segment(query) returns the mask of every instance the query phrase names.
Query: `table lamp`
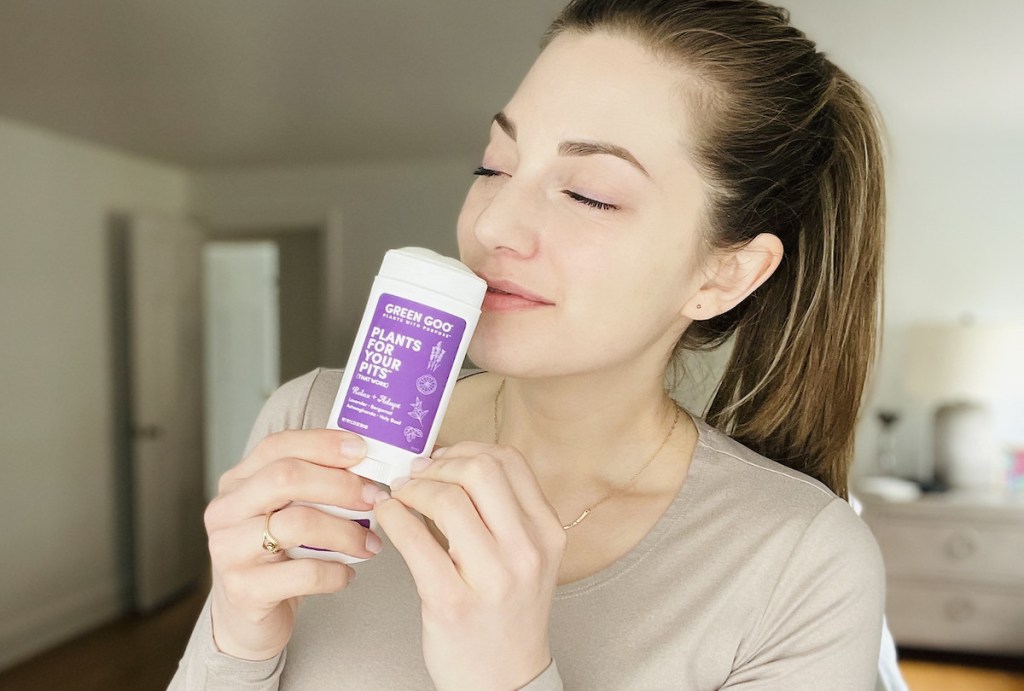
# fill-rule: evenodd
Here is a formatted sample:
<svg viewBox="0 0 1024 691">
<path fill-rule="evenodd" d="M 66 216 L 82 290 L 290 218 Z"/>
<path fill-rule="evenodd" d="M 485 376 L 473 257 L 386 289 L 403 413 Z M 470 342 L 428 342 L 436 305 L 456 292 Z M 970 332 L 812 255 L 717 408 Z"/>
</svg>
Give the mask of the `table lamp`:
<svg viewBox="0 0 1024 691">
<path fill-rule="evenodd" d="M 960 488 L 982 488 L 998 485 L 1001 466 L 999 446 L 994 431 L 990 406 L 999 399 L 1024 396 L 1024 324 L 978 324 L 966 320 L 959 323 L 914 325 L 909 331 L 905 387 L 911 392 L 936 403 L 933 431 L 934 446 L 933 453 L 935 479 L 946 486 Z"/>
</svg>

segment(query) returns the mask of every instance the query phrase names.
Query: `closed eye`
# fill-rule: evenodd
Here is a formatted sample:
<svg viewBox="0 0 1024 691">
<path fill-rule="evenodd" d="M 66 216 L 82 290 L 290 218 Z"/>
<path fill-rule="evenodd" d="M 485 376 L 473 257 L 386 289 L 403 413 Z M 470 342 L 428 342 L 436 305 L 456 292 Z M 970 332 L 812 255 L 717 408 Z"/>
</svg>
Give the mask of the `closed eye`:
<svg viewBox="0 0 1024 691">
<path fill-rule="evenodd" d="M 573 200 L 590 207 L 601 210 L 618 210 L 619 207 L 614 205 L 598 201 L 584 196 L 570 190 L 563 190 L 563 193 Z"/>
<path fill-rule="evenodd" d="M 618 210 L 618 206 L 589 198 L 570 190 L 563 190 L 563 193 L 575 201 L 595 209 L 606 211 Z M 505 174 L 500 171 L 480 166 L 473 171 L 474 176 L 487 177 L 496 177 Z"/>
<path fill-rule="evenodd" d="M 498 171 L 480 166 L 473 171 L 473 174 L 477 176 L 488 177 L 494 177 L 503 174 L 499 171 Z"/>
</svg>

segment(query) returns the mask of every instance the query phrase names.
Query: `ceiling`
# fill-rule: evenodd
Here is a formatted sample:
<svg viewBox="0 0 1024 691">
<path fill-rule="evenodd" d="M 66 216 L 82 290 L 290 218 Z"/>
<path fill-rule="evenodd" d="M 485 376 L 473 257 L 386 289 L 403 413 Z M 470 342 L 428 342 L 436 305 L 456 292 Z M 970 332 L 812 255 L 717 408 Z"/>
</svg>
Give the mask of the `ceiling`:
<svg viewBox="0 0 1024 691">
<path fill-rule="evenodd" d="M 0 115 L 196 170 L 256 165 L 310 165 L 356 160 L 468 155 L 480 150 L 490 116 L 502 107 L 537 52 L 538 39 L 563 0 L 28 0 L 0 1 Z M 1024 22 L 1024 3 L 1019 0 L 978 0 L 966 11 L 963 5 L 925 0 L 790 0 L 794 21 L 875 93 L 892 126 L 1021 127 L 1024 122 L 1024 52 L 1015 35 Z"/>
</svg>

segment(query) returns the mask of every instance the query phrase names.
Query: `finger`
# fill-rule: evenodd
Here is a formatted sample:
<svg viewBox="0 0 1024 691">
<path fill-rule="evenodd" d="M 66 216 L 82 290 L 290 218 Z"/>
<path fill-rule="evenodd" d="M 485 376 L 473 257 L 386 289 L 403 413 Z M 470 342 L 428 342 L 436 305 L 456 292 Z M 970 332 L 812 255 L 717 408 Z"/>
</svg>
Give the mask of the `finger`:
<svg viewBox="0 0 1024 691">
<path fill-rule="evenodd" d="M 379 525 L 406 563 L 416 583 L 420 597 L 426 601 L 434 601 L 439 596 L 460 586 L 462 579 L 450 555 L 442 548 L 421 519 L 417 517 L 401 501 L 383 495 L 374 509 Z"/>
<path fill-rule="evenodd" d="M 497 447 L 484 447 L 480 453 L 464 454 L 456 452 L 433 461 L 424 469 L 413 473 L 412 477 L 419 479 L 430 479 L 463 487 L 489 531 L 500 541 L 521 539 L 525 536 L 523 525 L 525 514 L 516 494 L 513 490 L 503 462 L 492 454 Z M 404 501 L 400 489 L 397 496 Z"/>
<path fill-rule="evenodd" d="M 369 558 L 380 551 L 380 538 L 353 520 L 334 516 L 312 507 L 291 505 L 272 514 L 268 522 L 265 517 L 252 518 L 217 531 L 210 536 L 211 557 L 220 563 L 239 563 L 247 561 L 269 562 L 282 560 L 280 554 L 271 554 L 262 548 L 264 525 L 282 549 L 303 546 L 334 551 L 360 558 Z"/>
<path fill-rule="evenodd" d="M 380 490 L 375 484 L 343 469 L 326 467 L 296 458 L 286 458 L 274 461 L 214 500 L 207 509 L 207 527 L 213 529 L 236 522 L 240 519 L 264 515 L 267 511 L 278 510 L 293 501 L 328 504 L 356 510 L 368 510 L 372 508 L 372 497 Z"/>
<path fill-rule="evenodd" d="M 444 449 L 433 457 L 430 466 L 439 461 L 446 461 L 477 456 L 487 454 L 499 460 L 510 487 L 523 511 L 541 526 L 553 522 L 560 525 L 557 513 L 544 494 L 536 477 L 523 455 L 513 448 L 469 441 L 459 443 Z"/>
<path fill-rule="evenodd" d="M 559 536 L 563 531 L 557 512 L 544 493 L 536 476 L 524 457 L 514 450 L 505 457 L 504 468 L 512 488 L 525 512 L 529 515 L 540 525 L 550 524 L 558 529 Z"/>
<path fill-rule="evenodd" d="M 338 592 L 347 586 L 355 576 L 354 570 L 349 566 L 335 562 L 312 559 L 285 559 L 281 561 L 232 569 L 221 574 L 222 587 L 230 593 L 229 597 L 233 604 L 268 610 L 286 600 L 307 595 Z"/>
<path fill-rule="evenodd" d="M 422 478 L 410 480 L 398 490 L 393 492 L 392 496 L 406 506 L 431 519 L 448 540 L 448 557 L 465 579 L 472 584 L 478 585 L 498 577 L 501 564 L 500 552 L 494 536 L 488 529 L 465 489 L 459 485 Z"/>
<path fill-rule="evenodd" d="M 272 462 L 284 458 L 297 458 L 329 467 L 346 468 L 353 466 L 363 459 L 366 453 L 366 443 L 359 435 L 343 430 L 311 429 L 307 430 L 288 430 L 268 435 L 255 446 L 250 454 L 221 478 L 222 488 L 255 474 Z"/>
</svg>

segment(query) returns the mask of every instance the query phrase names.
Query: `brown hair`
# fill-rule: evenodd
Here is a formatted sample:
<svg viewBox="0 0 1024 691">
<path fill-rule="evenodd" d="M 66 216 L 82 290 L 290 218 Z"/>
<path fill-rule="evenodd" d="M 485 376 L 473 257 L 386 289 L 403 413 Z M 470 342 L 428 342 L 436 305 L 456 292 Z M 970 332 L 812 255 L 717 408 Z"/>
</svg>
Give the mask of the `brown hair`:
<svg viewBox="0 0 1024 691">
<path fill-rule="evenodd" d="M 880 119 L 863 90 L 848 75 L 825 58 L 805 35 L 788 24 L 788 11 L 754 0 L 573 0 L 545 34 L 544 46 L 560 33 L 605 31 L 633 37 L 661 57 L 680 63 L 699 86 L 687 96 L 695 124 L 690 153 L 710 191 L 703 233 L 709 248 L 739 247 L 763 232 L 778 236 L 785 255 L 775 274 L 742 303 L 726 313 L 691 324 L 676 350 L 710 350 L 733 338 L 733 352 L 706 414 L 709 422 L 761 454 L 817 478 L 845 498 L 857 416 L 877 344 L 880 317 L 882 252 L 884 241 L 884 185 Z"/>
</svg>

